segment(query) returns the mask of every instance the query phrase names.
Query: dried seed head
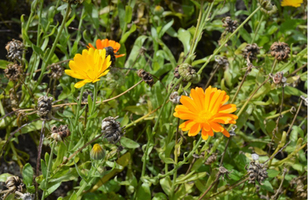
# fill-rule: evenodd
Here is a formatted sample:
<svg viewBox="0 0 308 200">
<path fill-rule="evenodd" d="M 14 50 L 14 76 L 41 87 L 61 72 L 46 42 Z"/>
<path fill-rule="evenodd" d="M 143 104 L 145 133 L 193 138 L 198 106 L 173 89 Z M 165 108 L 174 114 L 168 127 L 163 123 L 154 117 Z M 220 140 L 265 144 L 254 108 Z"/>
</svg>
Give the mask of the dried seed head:
<svg viewBox="0 0 308 200">
<path fill-rule="evenodd" d="M 283 61 L 287 59 L 288 57 L 289 52 L 290 54 L 290 49 L 288 45 L 289 44 L 287 44 L 283 42 L 274 42 L 271 46 L 271 55 L 275 57 L 278 61 Z"/>
<path fill-rule="evenodd" d="M 9 91 L 10 103 L 12 108 L 18 108 L 18 103 L 19 101 L 17 96 L 14 90 L 14 88 L 11 88 Z"/>
<path fill-rule="evenodd" d="M 247 59 L 248 56 L 249 60 L 250 61 L 255 60 L 257 59 L 257 55 L 260 53 L 260 49 L 257 45 L 256 43 L 252 44 L 247 44 L 245 48 L 242 53 L 245 59 Z"/>
<path fill-rule="evenodd" d="M 23 192 L 24 188 L 24 184 L 23 184 L 21 179 L 17 176 L 12 176 L 8 177 L 5 183 L 5 185 L 6 187 L 15 191 Z"/>
<path fill-rule="evenodd" d="M 104 48 L 106 51 L 106 58 L 109 54 L 110 56 L 110 60 L 112 63 L 113 65 L 114 63 L 116 58 L 115 57 L 114 51 L 113 47 L 109 46 Z"/>
<path fill-rule="evenodd" d="M 294 187 L 295 185 L 295 191 L 296 197 L 298 197 L 300 199 L 307 199 L 307 176 L 304 175 L 304 176 L 297 177 L 291 180 L 290 183 L 291 187 Z"/>
<path fill-rule="evenodd" d="M 22 68 L 23 67 L 17 64 L 8 64 L 6 69 L 4 71 L 6 77 L 11 81 L 18 81 L 23 72 Z"/>
<path fill-rule="evenodd" d="M 92 100 L 93 98 L 93 93 L 90 91 L 86 89 L 83 93 L 82 98 L 82 102 L 88 102 L 88 96 L 89 94 Z M 77 98 L 78 102 L 80 98 L 79 99 L 79 95 Z"/>
<path fill-rule="evenodd" d="M 267 168 L 266 169 L 265 165 L 254 162 L 256 161 L 251 161 L 249 167 L 247 171 L 249 174 L 249 183 L 255 184 L 255 180 L 257 180 L 262 186 L 262 182 L 268 177 Z"/>
<path fill-rule="evenodd" d="M 20 198 L 23 200 L 34 200 L 34 195 L 29 193 L 24 193 L 26 194 L 23 194 Z"/>
<path fill-rule="evenodd" d="M 262 7 L 261 8 L 260 10 L 265 13 L 269 15 L 271 15 L 275 13 L 276 11 L 277 13 L 277 7 L 271 3 L 271 0 L 257 0 L 259 1 L 258 4 L 258 5 Z"/>
<path fill-rule="evenodd" d="M 229 16 L 227 17 L 222 19 L 223 25 L 221 26 L 225 27 L 225 31 L 230 32 L 228 33 L 233 33 L 236 29 L 238 26 L 238 22 L 236 20 L 232 20 Z"/>
<path fill-rule="evenodd" d="M 272 77 L 273 82 L 277 85 L 281 84 L 285 84 L 287 80 L 283 75 L 283 72 L 277 72 L 274 76 L 271 74 L 270 73 L 270 77 Z"/>
<path fill-rule="evenodd" d="M 151 87 L 153 86 L 154 82 L 153 78 L 151 74 L 142 69 L 139 69 L 137 72 L 138 76 L 146 83 Z"/>
<path fill-rule="evenodd" d="M 220 166 L 219 169 L 219 173 L 222 174 L 228 174 L 229 172 L 227 169 L 222 166 Z"/>
<path fill-rule="evenodd" d="M 184 80 L 184 81 L 191 82 L 195 84 L 199 82 L 200 82 L 201 78 L 202 77 L 198 74 L 196 72 L 192 67 L 192 66 L 187 63 L 184 63 L 180 65 L 178 71 L 181 77 L 182 76 Z"/>
<path fill-rule="evenodd" d="M 22 54 L 24 50 L 24 45 L 21 41 L 13 39 L 13 40 L 7 43 L 5 47 L 5 48 L 7 51 L 7 56 L 8 60 L 14 61 L 17 60 L 21 60 L 22 58 Z"/>
<path fill-rule="evenodd" d="M 227 67 L 229 66 L 229 62 L 227 58 L 223 56 L 222 57 L 220 56 L 216 56 L 215 59 L 215 63 L 216 61 L 215 66 L 218 67 Z"/>
<path fill-rule="evenodd" d="M 176 104 L 180 104 L 181 95 L 180 97 L 178 94 L 178 92 L 174 92 L 170 94 L 172 95 L 169 96 L 169 100 L 173 103 Z"/>
<path fill-rule="evenodd" d="M 177 66 L 174 71 L 174 77 L 178 79 L 181 77 L 178 70 L 179 70 L 179 66 Z"/>
<path fill-rule="evenodd" d="M 119 122 L 116 121 L 116 118 L 112 117 L 106 117 L 106 118 L 102 120 L 102 124 L 101 129 L 102 129 L 102 133 L 104 133 L 104 138 L 106 138 L 109 142 L 113 143 L 117 143 L 120 139 L 122 135 L 122 129 Z"/>
<path fill-rule="evenodd" d="M 49 120 L 53 117 L 51 115 L 52 113 L 52 105 L 53 97 L 42 96 L 38 99 L 37 108 L 37 113 L 41 119 L 42 120 Z"/>
<path fill-rule="evenodd" d="M 57 80 L 60 79 L 63 74 L 63 68 L 59 65 L 51 65 L 51 71 L 50 78 L 53 79 Z"/>
<path fill-rule="evenodd" d="M 106 154 L 104 149 L 100 146 L 102 145 L 96 144 L 94 144 L 92 149 L 90 153 L 90 155 L 91 159 L 96 160 L 100 160 L 104 158 Z"/>
<path fill-rule="evenodd" d="M 64 139 L 65 138 L 69 136 L 70 134 L 70 130 L 69 130 L 67 125 L 60 125 L 59 127 L 53 126 L 51 130 L 52 134 L 51 135 L 51 139 L 52 137 L 55 141 L 60 142 L 58 141 L 63 141 Z"/>
<path fill-rule="evenodd" d="M 216 161 L 217 157 L 217 153 L 215 153 L 210 156 L 208 158 L 205 163 L 206 165 L 210 165 Z"/>
</svg>

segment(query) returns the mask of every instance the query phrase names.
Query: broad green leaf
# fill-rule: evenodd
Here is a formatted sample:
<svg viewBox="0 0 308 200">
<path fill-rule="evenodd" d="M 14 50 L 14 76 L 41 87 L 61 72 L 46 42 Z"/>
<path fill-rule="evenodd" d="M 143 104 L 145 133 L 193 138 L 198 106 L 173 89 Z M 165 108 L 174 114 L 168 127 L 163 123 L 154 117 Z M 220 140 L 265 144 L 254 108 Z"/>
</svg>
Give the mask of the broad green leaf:
<svg viewBox="0 0 308 200">
<path fill-rule="evenodd" d="M 171 193 L 171 187 L 172 183 L 169 176 L 166 177 L 161 179 L 160 180 L 160 184 L 164 192 L 169 196 Z"/>
<path fill-rule="evenodd" d="M 43 159 L 41 159 L 41 170 L 44 178 L 46 178 L 47 171 L 47 167 Z"/>
<path fill-rule="evenodd" d="M 151 192 L 150 187 L 148 183 L 143 183 L 138 189 L 136 197 L 136 200 L 151 200 Z"/>
<path fill-rule="evenodd" d="M 22 172 L 23 180 L 24 184 L 27 186 L 32 185 L 33 178 L 34 172 L 32 167 L 28 162 L 23 168 Z"/>
<path fill-rule="evenodd" d="M 140 145 L 136 142 L 130 139 L 125 137 L 121 137 L 121 140 L 120 141 L 123 147 L 131 149 L 139 148 Z"/>
</svg>

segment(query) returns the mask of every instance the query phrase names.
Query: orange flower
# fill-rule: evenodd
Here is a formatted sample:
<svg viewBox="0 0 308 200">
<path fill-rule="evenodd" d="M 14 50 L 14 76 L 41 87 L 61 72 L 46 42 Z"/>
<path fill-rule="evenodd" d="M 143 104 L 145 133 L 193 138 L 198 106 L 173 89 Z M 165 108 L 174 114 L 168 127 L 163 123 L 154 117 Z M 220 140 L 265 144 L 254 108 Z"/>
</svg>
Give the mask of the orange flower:
<svg viewBox="0 0 308 200">
<path fill-rule="evenodd" d="M 181 101 L 182 105 L 176 105 L 174 116 L 187 121 L 186 121 L 178 127 L 184 131 L 188 131 L 189 129 L 188 136 L 196 136 L 201 129 L 202 139 L 207 140 L 209 136 L 213 136 L 215 132 L 222 132 L 225 136 L 229 137 L 230 135 L 228 131 L 223 127 L 219 124 L 235 124 L 238 117 L 235 114 L 229 114 L 233 112 L 237 109 L 235 104 L 225 104 L 229 98 L 225 91 L 219 90 L 216 88 L 212 88 L 210 85 L 204 92 L 202 88 L 191 89 L 190 97 L 185 96 L 181 96 L 180 103 Z"/>
<path fill-rule="evenodd" d="M 97 39 L 96 42 L 96 48 L 98 49 L 106 49 L 108 55 L 111 55 L 111 57 L 115 56 L 113 57 L 117 58 L 120 57 L 125 56 L 125 54 L 121 54 L 117 55 L 117 53 L 121 46 L 118 42 L 113 41 L 115 40 L 102 39 L 104 40 Z M 95 48 L 92 44 L 89 43 L 88 46 L 89 44 L 88 48 Z M 113 51 L 113 55 L 110 54 L 112 54 Z"/>
</svg>

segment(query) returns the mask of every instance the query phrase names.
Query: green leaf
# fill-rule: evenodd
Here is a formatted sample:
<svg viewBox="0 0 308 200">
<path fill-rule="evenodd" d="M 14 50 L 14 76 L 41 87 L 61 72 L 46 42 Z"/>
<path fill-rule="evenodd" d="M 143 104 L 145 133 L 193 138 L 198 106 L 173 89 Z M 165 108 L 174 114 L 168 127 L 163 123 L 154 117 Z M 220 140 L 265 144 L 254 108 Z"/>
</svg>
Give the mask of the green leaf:
<svg viewBox="0 0 308 200">
<path fill-rule="evenodd" d="M 280 172 L 273 169 L 268 169 L 267 171 L 268 173 L 268 177 L 273 178 L 277 176 Z"/>
<path fill-rule="evenodd" d="M 0 175 L 0 182 L 5 182 L 6 181 L 8 177 L 13 176 L 13 175 L 8 173 L 4 173 Z"/>
<path fill-rule="evenodd" d="M 77 200 L 77 194 L 74 192 L 69 199 L 70 200 Z"/>
<path fill-rule="evenodd" d="M 49 195 L 55 191 L 55 190 L 59 188 L 62 182 L 57 182 L 59 183 L 53 183 L 52 185 L 48 185 L 48 189 L 47 189 L 45 197 L 49 196 Z"/>
<path fill-rule="evenodd" d="M 129 31 L 126 32 L 122 37 L 120 41 L 121 44 L 122 42 L 122 44 L 126 42 L 127 38 L 134 32 L 135 32 L 137 27 L 135 26 L 137 25 L 133 24 Z"/>
<path fill-rule="evenodd" d="M 137 192 L 136 200 L 151 200 L 151 193 L 150 188 L 148 183 L 143 183 L 139 188 Z"/>
<path fill-rule="evenodd" d="M 64 156 L 67 150 L 65 145 L 62 141 L 60 144 L 59 142 L 59 148 L 58 148 L 56 161 L 54 163 L 52 167 L 53 171 L 55 169 L 62 163 L 63 159 Z"/>
<path fill-rule="evenodd" d="M 125 64 L 126 69 L 127 68 L 131 68 L 133 64 L 139 55 L 140 54 L 140 50 L 143 45 L 143 44 L 148 37 L 143 35 L 139 37 L 138 37 L 134 44 L 134 45 L 128 58 Z"/>
<path fill-rule="evenodd" d="M 296 88 L 288 86 L 287 86 L 284 88 L 285 94 L 291 95 L 298 96 L 304 95 L 303 96 L 307 97 L 307 95 L 308 94 L 304 93 Z"/>
<path fill-rule="evenodd" d="M 121 140 L 120 141 L 123 147 L 131 149 L 139 148 L 140 145 L 136 142 L 130 139 L 125 137 L 121 137 Z"/>
<path fill-rule="evenodd" d="M 46 178 L 47 171 L 47 167 L 43 159 L 41 159 L 41 170 L 44 178 Z"/>
<path fill-rule="evenodd" d="M 204 159 L 200 158 L 197 160 L 196 161 L 193 165 L 191 169 L 191 171 L 195 171 L 199 169 L 203 164 L 203 160 Z"/>
<path fill-rule="evenodd" d="M 131 6 L 127 5 L 125 8 L 125 17 L 126 23 L 130 23 L 132 19 L 132 10 Z"/>
<path fill-rule="evenodd" d="M 0 69 L 6 69 L 7 65 L 11 63 L 11 62 L 5 60 L 1 60 L 0 58 Z"/>
<path fill-rule="evenodd" d="M 170 196 L 171 192 L 171 187 L 172 183 L 169 176 L 166 177 L 162 179 L 160 179 L 160 184 L 164 192 L 169 196 Z"/>
<path fill-rule="evenodd" d="M 184 53 L 187 54 L 190 50 L 191 47 L 190 46 L 191 35 L 189 31 L 181 28 L 178 31 L 178 38 L 182 43 L 184 47 Z"/>
<path fill-rule="evenodd" d="M 173 19 L 165 25 L 164 26 L 161 30 L 161 31 L 158 32 L 159 39 L 160 38 L 161 38 L 169 28 L 173 25 L 174 21 Z"/>
<path fill-rule="evenodd" d="M 24 184 L 28 187 L 30 185 L 32 185 L 33 178 L 34 172 L 32 166 L 28 163 L 26 163 L 23 168 L 22 172 L 23 180 Z"/>
<path fill-rule="evenodd" d="M 270 182 L 266 180 L 266 181 L 263 182 L 263 185 L 261 185 L 261 188 L 266 190 L 270 192 L 274 192 L 273 188 Z"/>
<path fill-rule="evenodd" d="M 126 14 L 125 9 L 123 4 L 120 2 L 118 4 L 118 14 L 120 22 L 120 27 L 123 31 L 124 27 L 125 25 L 126 27 L 126 18 L 125 20 Z"/>
<path fill-rule="evenodd" d="M 153 199 L 151 200 L 168 200 L 167 196 L 163 193 L 161 192 L 157 193 L 155 193 Z"/>
</svg>

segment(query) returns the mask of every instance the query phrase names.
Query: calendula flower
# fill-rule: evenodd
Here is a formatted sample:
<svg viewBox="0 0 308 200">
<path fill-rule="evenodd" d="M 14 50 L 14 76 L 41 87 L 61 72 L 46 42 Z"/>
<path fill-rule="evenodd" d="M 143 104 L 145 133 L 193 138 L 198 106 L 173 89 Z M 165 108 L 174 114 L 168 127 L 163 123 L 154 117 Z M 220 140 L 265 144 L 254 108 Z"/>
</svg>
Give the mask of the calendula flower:
<svg viewBox="0 0 308 200">
<path fill-rule="evenodd" d="M 100 146 L 102 145 L 96 144 L 95 143 L 90 153 L 90 155 L 91 159 L 96 160 L 100 160 L 104 158 L 106 153 L 105 154 L 105 150 Z"/>
<path fill-rule="evenodd" d="M 100 76 L 101 77 L 105 75 L 110 71 L 106 70 L 111 66 L 110 56 L 106 56 L 106 50 L 104 49 L 94 49 L 90 48 L 89 50 L 84 50 L 83 49 L 82 54 L 76 54 L 73 60 L 69 62 L 69 64 L 70 70 L 65 70 L 65 73 L 68 75 L 78 79 L 82 79 L 84 80 L 78 82 L 74 85 L 76 88 L 80 88 L 86 84 L 91 82 L 94 83 L 100 80 Z"/>
<path fill-rule="evenodd" d="M 235 104 L 225 104 L 229 98 L 225 91 L 219 90 L 210 86 L 205 91 L 201 88 L 198 87 L 194 89 L 191 89 L 190 97 L 186 96 L 181 96 L 180 103 L 181 101 L 182 105 L 176 105 L 174 116 L 187 121 L 186 121 L 178 127 L 184 131 L 189 131 L 188 134 L 190 136 L 196 136 L 199 132 L 201 130 L 202 139 L 207 140 L 208 136 L 213 136 L 215 132 L 220 132 L 229 137 L 230 135 L 228 131 L 222 126 L 219 124 L 235 124 L 238 117 L 235 114 L 229 114 L 233 112 L 237 109 Z"/>
<path fill-rule="evenodd" d="M 124 56 L 126 54 L 117 54 L 121 46 L 118 42 L 113 41 L 115 40 L 102 39 L 104 40 L 97 39 L 96 42 L 96 48 L 99 49 L 106 49 L 107 54 L 106 55 L 106 56 L 110 55 L 111 57 L 111 61 L 114 62 L 116 58 Z M 95 49 L 95 47 L 91 44 L 89 42 L 88 46 L 89 44 L 88 48 L 92 48 Z"/>
<path fill-rule="evenodd" d="M 281 2 L 281 6 L 285 6 L 300 7 L 301 5 L 302 2 L 303 4 L 303 0 L 284 0 Z"/>
</svg>

